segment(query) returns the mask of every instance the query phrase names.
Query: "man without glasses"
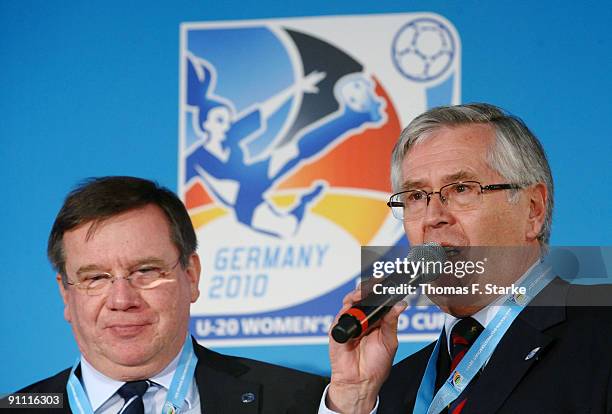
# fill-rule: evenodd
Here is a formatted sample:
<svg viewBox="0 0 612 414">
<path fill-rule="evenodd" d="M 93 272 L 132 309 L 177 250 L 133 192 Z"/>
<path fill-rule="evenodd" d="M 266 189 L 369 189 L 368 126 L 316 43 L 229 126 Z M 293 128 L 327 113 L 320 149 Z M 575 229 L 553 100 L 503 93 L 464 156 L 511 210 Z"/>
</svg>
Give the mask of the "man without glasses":
<svg viewBox="0 0 612 414">
<path fill-rule="evenodd" d="M 199 346 L 188 334 L 190 304 L 199 297 L 200 261 L 196 252 L 196 235 L 185 207 L 173 193 L 147 180 L 130 177 L 104 177 L 90 180 L 77 188 L 68 196 L 56 219 L 49 238 L 48 255 L 57 273 L 57 279 L 64 306 L 64 318 L 70 323 L 81 354 L 72 368 L 21 390 L 28 393 L 64 393 L 64 412 L 94 413 L 153 413 L 177 411 L 183 413 L 310 413 L 316 410 L 325 384 L 324 378 L 248 359 L 225 356 Z"/>
</svg>

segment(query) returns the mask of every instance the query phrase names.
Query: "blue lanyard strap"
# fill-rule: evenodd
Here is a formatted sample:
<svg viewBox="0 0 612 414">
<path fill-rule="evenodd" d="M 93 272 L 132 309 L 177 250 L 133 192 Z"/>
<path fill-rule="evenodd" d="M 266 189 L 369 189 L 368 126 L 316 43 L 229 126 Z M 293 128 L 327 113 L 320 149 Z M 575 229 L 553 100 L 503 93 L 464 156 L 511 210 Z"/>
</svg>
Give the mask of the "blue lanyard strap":
<svg viewBox="0 0 612 414">
<path fill-rule="evenodd" d="M 493 319 L 480 335 L 455 369 L 434 396 L 436 373 L 436 365 L 439 352 L 441 337 L 437 342 L 428 362 L 423 379 L 418 390 L 413 414 L 438 414 L 461 394 L 492 355 L 496 347 L 517 316 L 540 291 L 552 280 L 551 269 L 540 262 L 524 279 L 519 286 L 526 289 L 525 295 L 515 295 L 507 298 Z"/>
<path fill-rule="evenodd" d="M 180 412 L 184 405 L 186 396 L 193 379 L 197 362 L 197 358 L 193 350 L 193 345 L 190 337 L 188 334 L 183 346 L 177 367 L 173 376 L 166 400 L 162 408 L 161 412 L 165 414 L 172 414 Z M 81 357 L 79 356 L 73 365 L 67 385 L 67 392 L 71 409 L 81 414 L 94 414 L 93 409 L 80 381 L 75 375 L 75 371 L 79 364 Z"/>
<path fill-rule="evenodd" d="M 180 411 L 185 403 L 185 397 L 192 382 L 197 362 L 197 358 L 193 350 L 193 345 L 190 336 L 187 335 L 175 373 L 163 407 L 162 413 L 174 414 Z"/>
<path fill-rule="evenodd" d="M 81 383 L 74 373 L 79 364 L 82 357 L 78 356 L 72 368 L 67 385 L 67 392 L 71 409 L 81 414 L 89 414 L 94 412 L 92 408 L 89 400 L 83 388 Z"/>
</svg>

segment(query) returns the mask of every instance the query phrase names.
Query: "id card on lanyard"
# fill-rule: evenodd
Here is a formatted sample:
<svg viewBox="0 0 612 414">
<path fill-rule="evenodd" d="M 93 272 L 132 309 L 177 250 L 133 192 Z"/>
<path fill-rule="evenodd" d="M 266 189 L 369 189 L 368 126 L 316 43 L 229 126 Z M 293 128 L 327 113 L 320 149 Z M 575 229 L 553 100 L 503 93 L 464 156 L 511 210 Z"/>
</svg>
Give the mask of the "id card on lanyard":
<svg viewBox="0 0 612 414">
<path fill-rule="evenodd" d="M 514 295 L 506 299 L 493 319 L 480 335 L 435 395 L 436 367 L 437 360 L 440 349 L 440 338 L 436 343 L 427 365 L 423 379 L 418 390 L 413 414 L 438 414 L 459 396 L 489 359 L 500 341 L 512 323 L 519 314 L 538 293 L 552 280 L 551 269 L 547 264 L 541 263 L 531 270 L 518 287 L 525 287 L 526 291 L 525 295 Z"/>
<path fill-rule="evenodd" d="M 164 414 L 170 414 L 179 413 L 183 407 L 188 390 L 193 381 L 197 358 L 193 350 L 193 345 L 189 333 L 184 343 L 175 372 L 173 376 L 166 400 L 161 411 Z M 81 357 L 79 356 L 72 368 L 67 385 L 67 392 L 71 409 L 81 414 L 94 414 L 93 409 L 80 381 L 75 375 L 75 371 L 79 364 Z"/>
</svg>

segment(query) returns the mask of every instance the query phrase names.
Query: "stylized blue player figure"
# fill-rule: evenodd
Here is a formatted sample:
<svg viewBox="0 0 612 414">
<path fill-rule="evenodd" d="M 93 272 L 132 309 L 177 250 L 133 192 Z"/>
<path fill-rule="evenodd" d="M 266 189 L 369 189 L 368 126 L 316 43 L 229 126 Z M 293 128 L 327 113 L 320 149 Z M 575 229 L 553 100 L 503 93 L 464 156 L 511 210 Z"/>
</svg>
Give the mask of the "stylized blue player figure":
<svg viewBox="0 0 612 414">
<path fill-rule="evenodd" d="M 197 176 L 203 181 L 207 188 L 218 201 L 234 211 L 238 221 L 259 232 L 278 237 L 288 237 L 296 233 L 308 207 L 326 186 L 324 182 L 316 182 L 311 189 L 302 194 L 294 206 L 287 211 L 279 211 L 266 197 L 266 192 L 301 163 L 313 157 L 353 130 L 368 123 L 373 124 L 383 120 L 383 101 L 374 94 L 372 83 L 361 74 L 347 75 L 337 81 L 334 87 L 334 94 L 340 105 L 338 110 L 305 128 L 290 141 L 276 148 L 272 142 L 262 158 L 250 159 L 245 145 L 265 129 L 267 119 L 280 109 L 287 100 L 300 93 L 318 93 L 317 84 L 325 77 L 325 73 L 313 71 L 291 86 L 262 103 L 257 103 L 238 115 L 230 102 L 214 94 L 215 70 L 211 63 L 188 54 L 188 83 L 187 106 L 192 115 L 193 127 L 200 139 L 187 150 L 185 184 Z"/>
</svg>

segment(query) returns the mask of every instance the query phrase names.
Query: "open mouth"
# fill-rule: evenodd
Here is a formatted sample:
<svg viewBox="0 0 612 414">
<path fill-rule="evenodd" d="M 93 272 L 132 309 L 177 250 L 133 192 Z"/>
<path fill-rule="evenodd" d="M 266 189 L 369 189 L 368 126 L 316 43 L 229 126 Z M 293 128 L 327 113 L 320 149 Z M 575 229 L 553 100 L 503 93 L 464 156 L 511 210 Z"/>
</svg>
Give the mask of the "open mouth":
<svg viewBox="0 0 612 414">
<path fill-rule="evenodd" d="M 460 254 L 460 249 L 456 247 L 450 246 L 442 246 L 446 253 L 447 257 L 454 257 Z"/>
<path fill-rule="evenodd" d="M 461 247 L 446 241 L 433 241 L 443 248 L 446 254 L 449 258 L 459 255 L 461 252 Z"/>
</svg>

